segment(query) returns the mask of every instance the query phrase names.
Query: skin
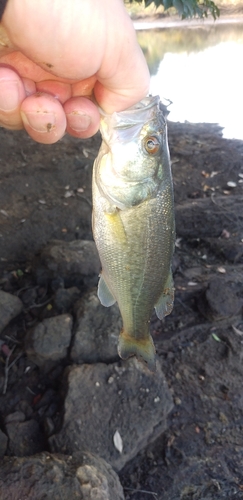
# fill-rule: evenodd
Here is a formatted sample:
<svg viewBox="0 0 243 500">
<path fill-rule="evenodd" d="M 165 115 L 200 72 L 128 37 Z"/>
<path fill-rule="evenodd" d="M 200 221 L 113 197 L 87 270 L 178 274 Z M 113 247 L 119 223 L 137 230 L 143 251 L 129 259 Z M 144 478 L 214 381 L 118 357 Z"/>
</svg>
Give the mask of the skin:
<svg viewBox="0 0 243 500">
<path fill-rule="evenodd" d="M 123 110 L 141 100 L 148 93 L 149 83 L 149 72 L 142 52 L 138 44 L 132 23 L 124 7 L 123 0 L 36 0 L 8 0 L 1 23 L 0 32 L 0 126 L 13 130 L 24 128 L 31 137 L 39 143 L 55 143 L 67 132 L 75 137 L 86 138 L 95 134 L 99 127 L 99 112 L 97 104 L 107 113 Z"/>
</svg>

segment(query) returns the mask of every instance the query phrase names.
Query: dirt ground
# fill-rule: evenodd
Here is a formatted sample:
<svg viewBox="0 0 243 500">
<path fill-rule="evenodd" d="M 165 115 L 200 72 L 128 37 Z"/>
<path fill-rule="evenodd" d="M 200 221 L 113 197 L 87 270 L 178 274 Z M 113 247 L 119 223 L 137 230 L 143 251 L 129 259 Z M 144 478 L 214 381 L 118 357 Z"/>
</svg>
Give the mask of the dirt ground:
<svg viewBox="0 0 243 500">
<path fill-rule="evenodd" d="M 220 127 L 210 124 L 185 124 L 169 123 L 169 140 L 174 181 L 177 229 L 176 249 L 173 264 L 175 287 L 175 305 L 172 314 L 162 323 L 154 317 L 150 325 L 160 361 L 174 399 L 175 406 L 169 417 L 167 431 L 126 466 L 120 474 L 126 500 L 180 500 L 243 499 L 243 395 L 242 386 L 243 364 L 243 141 L 223 139 Z M 7 326 L 1 335 L 0 376 L 0 388 L 1 428 L 7 415 L 17 410 L 29 414 L 42 425 L 45 414 L 38 405 L 42 392 L 51 391 L 53 422 L 59 410 L 58 380 L 68 359 L 48 376 L 27 361 L 23 346 L 26 330 L 37 321 L 56 314 L 55 307 L 45 307 L 52 303 L 52 290 L 39 282 L 34 257 L 52 238 L 70 241 L 77 239 L 92 239 L 91 226 L 91 177 L 92 165 L 100 143 L 99 135 L 89 140 L 81 141 L 68 137 L 52 147 L 36 144 L 23 133 L 0 130 L 0 289 L 19 296 L 25 303 L 24 312 Z M 10 361 L 15 360 L 6 378 L 6 359 L 12 347 L 16 347 Z M 27 390 L 26 367 L 30 365 Z M 33 308 L 33 301 L 45 305 Z M 33 444 L 33 453 L 40 450 Z"/>
</svg>

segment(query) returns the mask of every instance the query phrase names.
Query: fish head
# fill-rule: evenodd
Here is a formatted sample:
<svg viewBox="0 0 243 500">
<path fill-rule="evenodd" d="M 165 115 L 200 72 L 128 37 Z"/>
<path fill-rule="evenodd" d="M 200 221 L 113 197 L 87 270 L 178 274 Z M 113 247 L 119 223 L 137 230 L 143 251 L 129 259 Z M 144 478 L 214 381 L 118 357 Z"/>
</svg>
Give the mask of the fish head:
<svg viewBox="0 0 243 500">
<path fill-rule="evenodd" d="M 98 187 L 107 198 L 120 209 L 124 209 L 136 205 L 149 198 L 156 195 L 163 176 L 163 169 L 169 162 L 169 155 L 167 142 L 166 119 L 160 107 L 159 97 L 146 97 L 134 106 L 122 112 L 101 116 L 101 132 L 103 141 L 97 161 L 96 178 Z"/>
</svg>

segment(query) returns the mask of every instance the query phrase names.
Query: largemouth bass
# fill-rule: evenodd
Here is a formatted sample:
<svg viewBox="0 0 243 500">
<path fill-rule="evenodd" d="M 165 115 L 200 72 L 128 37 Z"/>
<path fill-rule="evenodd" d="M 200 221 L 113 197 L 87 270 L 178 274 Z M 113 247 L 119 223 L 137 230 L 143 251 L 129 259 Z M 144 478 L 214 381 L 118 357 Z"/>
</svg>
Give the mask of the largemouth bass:
<svg viewBox="0 0 243 500">
<path fill-rule="evenodd" d="M 154 308 L 158 317 L 162 319 L 172 311 L 174 294 L 171 266 L 175 234 L 174 221 L 173 190 L 167 136 L 166 121 L 158 97 L 146 97 L 141 102 L 125 111 L 101 117 L 102 144 L 94 164 L 93 175 L 93 232 L 102 265 L 102 270 L 98 286 L 98 296 L 102 304 L 108 307 L 117 301 L 123 321 L 123 328 L 119 337 L 118 352 L 121 358 L 125 359 L 133 355 L 143 359 L 151 371 L 155 370 L 155 350 L 152 338 L 149 332 L 149 321 Z"/>
</svg>

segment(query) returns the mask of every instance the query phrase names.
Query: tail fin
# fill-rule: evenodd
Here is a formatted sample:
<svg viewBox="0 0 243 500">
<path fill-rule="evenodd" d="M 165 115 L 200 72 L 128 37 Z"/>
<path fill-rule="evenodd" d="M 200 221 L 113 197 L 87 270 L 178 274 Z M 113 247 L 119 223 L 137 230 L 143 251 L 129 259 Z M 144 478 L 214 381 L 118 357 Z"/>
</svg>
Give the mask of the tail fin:
<svg viewBox="0 0 243 500">
<path fill-rule="evenodd" d="M 138 359 L 142 359 L 147 365 L 150 371 L 155 372 L 156 368 L 155 349 L 152 338 L 149 333 L 145 338 L 136 339 L 136 338 L 128 334 L 123 330 L 122 330 L 120 334 L 118 346 L 118 351 L 119 355 L 122 359 L 126 359 L 131 356 L 135 355 Z"/>
</svg>

